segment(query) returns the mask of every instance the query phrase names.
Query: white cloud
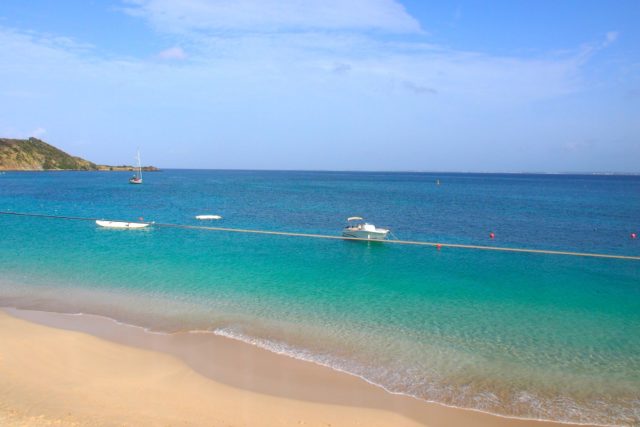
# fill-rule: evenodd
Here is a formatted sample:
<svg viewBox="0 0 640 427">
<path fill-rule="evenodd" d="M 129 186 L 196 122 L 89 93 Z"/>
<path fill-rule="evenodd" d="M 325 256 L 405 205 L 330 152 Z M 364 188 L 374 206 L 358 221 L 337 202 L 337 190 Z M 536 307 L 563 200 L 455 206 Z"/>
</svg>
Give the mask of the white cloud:
<svg viewBox="0 0 640 427">
<path fill-rule="evenodd" d="M 43 127 L 38 127 L 30 132 L 30 136 L 37 138 L 39 138 L 43 136 L 46 132 L 46 129 L 42 128 Z"/>
<path fill-rule="evenodd" d="M 496 56 L 441 48 L 423 43 L 390 43 L 360 34 L 310 33 L 300 34 L 239 34 L 227 37 L 211 36 L 190 38 L 191 61 L 176 68 L 172 60 L 185 59 L 187 55 L 181 47 L 175 46 L 158 53 L 157 57 L 168 60 L 160 64 L 140 59 L 117 59 L 100 57 L 92 51 L 77 50 L 65 44 L 59 44 L 43 35 L 21 33 L 0 28 L 0 61 L 6 64 L 0 75 L 5 82 L 16 81 L 16 75 L 26 84 L 0 85 L 0 92 L 15 99 L 23 92 L 46 97 L 58 96 L 58 90 L 66 85 L 83 86 L 94 92 L 103 87 L 112 97 L 121 92 L 126 97 L 153 91 L 152 96 L 160 96 L 159 88 L 168 87 L 165 82 L 186 82 L 203 88 L 222 85 L 226 88 L 251 86 L 255 89 L 281 86 L 282 90 L 311 91 L 320 87 L 329 91 L 342 84 L 363 92 L 377 93 L 395 91 L 438 94 L 440 100 L 449 98 L 465 104 L 465 99 L 493 105 L 508 105 L 559 96 L 578 90 L 580 86 L 580 69 L 584 60 L 580 51 L 565 55 L 534 59 Z"/>
<path fill-rule="evenodd" d="M 590 59 L 592 55 L 597 53 L 597 52 L 607 48 L 611 45 L 617 40 L 619 36 L 619 32 L 615 31 L 610 31 L 605 34 L 604 40 L 598 42 L 594 42 L 586 43 L 581 46 L 581 51 L 580 55 L 583 62 L 585 62 Z"/>
<path fill-rule="evenodd" d="M 31 137 L 40 138 L 46 133 L 46 128 L 38 127 L 30 131 L 24 131 L 25 128 L 19 129 L 12 126 L 8 126 L 0 123 L 0 137 L 6 138 L 19 139 L 27 139 Z"/>
<path fill-rule="evenodd" d="M 189 46 L 192 71 L 199 66 L 215 70 L 220 79 L 225 74 L 236 77 L 237 84 L 242 84 L 243 78 L 249 79 L 255 87 L 257 80 L 284 82 L 292 87 L 298 85 L 312 88 L 314 83 L 323 82 L 323 72 L 349 79 L 353 86 L 367 86 L 370 91 L 400 89 L 405 92 L 457 97 L 483 101 L 494 105 L 520 103 L 562 95 L 577 90 L 580 84 L 579 70 L 589 55 L 582 50 L 538 58 L 503 57 L 473 52 L 466 52 L 425 43 L 423 36 L 418 40 L 391 41 L 383 36 L 385 32 L 422 33 L 419 23 L 395 0 L 241 0 L 230 2 L 219 0 L 125 0 L 125 11 L 146 21 L 159 31 L 172 34 L 178 43 Z M 179 48 L 170 48 L 159 55 L 165 59 L 184 59 L 184 52 Z M 606 38 L 613 41 L 616 36 L 611 32 Z"/>
<path fill-rule="evenodd" d="M 268 32 L 278 30 L 373 30 L 396 33 L 413 33 L 421 31 L 419 23 L 407 13 L 403 6 L 394 0 L 237 0 L 233 1 L 219 0 L 125 0 L 125 11 L 131 15 L 146 17 L 158 30 L 170 32 L 183 32 L 196 31 L 215 32 L 233 30 Z"/>
<path fill-rule="evenodd" d="M 436 90 L 432 88 L 417 84 L 413 82 L 409 81 L 405 81 L 404 84 L 405 88 L 406 88 L 412 92 L 418 94 L 437 94 L 437 90 Z"/>
<path fill-rule="evenodd" d="M 93 49 L 78 49 L 51 36 L 0 28 L 0 84 L 0 94 L 7 96 L 6 108 L 0 107 L 0 129 L 9 125 L 23 130 L 45 125 L 48 139 L 55 143 L 61 132 L 66 132 L 65 141 L 122 140 L 124 144 L 142 128 L 149 129 L 148 137 L 162 143 L 182 136 L 185 128 L 193 139 L 212 134 L 219 141 L 237 141 L 238 149 L 227 145 L 230 164 L 253 140 L 258 150 L 264 140 L 296 138 L 295 127 L 305 127 L 304 139 L 315 133 L 327 140 L 369 137 L 373 143 L 396 137 L 405 129 L 412 129 L 407 139 L 431 140 L 439 136 L 443 141 L 452 140 L 467 132 L 478 134 L 502 131 L 504 122 L 492 119 L 540 101 L 557 98 L 583 89 L 581 78 L 586 62 L 581 50 L 532 58 L 512 57 L 460 51 L 413 41 L 392 42 L 367 32 L 347 31 L 316 31 L 275 33 L 236 32 L 225 34 L 205 34 L 171 35 L 172 47 L 156 55 L 125 59 L 102 56 Z M 106 144 L 91 148 L 104 150 L 102 163 L 118 162 Z M 156 58 L 183 59 L 186 55 L 180 46 L 188 47 L 189 61 L 157 61 Z M 220 121 L 214 130 L 204 124 L 213 119 Z M 275 153 L 286 143 L 271 142 Z M 277 138 L 287 128 L 287 134 Z"/>
<path fill-rule="evenodd" d="M 610 44 L 617 40 L 619 33 L 616 31 L 609 31 L 611 32 L 607 32 L 605 36 L 606 40 L 605 41 L 605 46 Z"/>
<path fill-rule="evenodd" d="M 187 56 L 183 49 L 179 47 L 172 47 L 162 51 L 158 53 L 158 58 L 166 60 L 182 60 L 187 58 Z"/>
</svg>

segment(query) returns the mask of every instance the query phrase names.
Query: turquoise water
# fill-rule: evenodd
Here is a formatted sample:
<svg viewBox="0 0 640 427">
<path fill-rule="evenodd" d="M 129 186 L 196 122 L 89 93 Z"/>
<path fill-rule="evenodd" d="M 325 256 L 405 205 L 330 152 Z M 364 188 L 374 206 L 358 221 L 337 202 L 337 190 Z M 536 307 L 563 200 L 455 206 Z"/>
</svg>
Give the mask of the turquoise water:
<svg viewBox="0 0 640 427">
<path fill-rule="evenodd" d="M 118 231 L 97 228 L 94 223 L 0 215 L 0 306 L 100 314 L 157 330 L 206 330 L 350 372 L 393 391 L 443 403 L 512 416 L 623 425 L 640 423 L 640 261 L 629 261 L 435 248 L 163 228 Z M 224 219 L 211 225 L 330 234 L 338 234 L 347 216 L 362 215 L 378 226 L 388 226 L 401 239 L 640 255 L 640 240 L 630 239 L 630 232 L 640 232 L 640 177 L 386 173 L 211 171 L 169 171 L 145 175 L 145 185 L 130 186 L 124 173 L 7 173 L 0 176 L 0 210 L 166 222 L 201 225 L 192 216 L 204 213 L 222 214 Z"/>
</svg>

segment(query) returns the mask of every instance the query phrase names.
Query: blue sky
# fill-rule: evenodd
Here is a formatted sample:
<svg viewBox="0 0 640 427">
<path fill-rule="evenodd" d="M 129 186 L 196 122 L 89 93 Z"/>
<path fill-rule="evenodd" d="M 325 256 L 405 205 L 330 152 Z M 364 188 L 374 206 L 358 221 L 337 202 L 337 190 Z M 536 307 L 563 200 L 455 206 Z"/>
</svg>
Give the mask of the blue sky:
<svg viewBox="0 0 640 427">
<path fill-rule="evenodd" d="M 380 0 L 136 0 L 90 1 L 2 0 L 0 12 L 0 137 L 37 136 L 67 151 L 102 164 L 131 163 L 139 145 L 144 162 L 164 167 L 193 168 L 550 172 L 592 171 L 640 172 L 640 1 L 471 1 L 449 2 Z"/>
</svg>

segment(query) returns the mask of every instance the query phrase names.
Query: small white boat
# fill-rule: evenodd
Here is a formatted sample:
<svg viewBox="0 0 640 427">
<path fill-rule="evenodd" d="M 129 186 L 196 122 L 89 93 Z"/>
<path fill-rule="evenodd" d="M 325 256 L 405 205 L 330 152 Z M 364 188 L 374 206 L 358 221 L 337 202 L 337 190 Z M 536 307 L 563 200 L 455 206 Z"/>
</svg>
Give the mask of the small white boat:
<svg viewBox="0 0 640 427">
<path fill-rule="evenodd" d="M 351 217 L 347 219 L 348 224 L 344 229 L 342 233 L 343 237 L 355 238 L 371 240 L 385 240 L 390 232 L 390 230 L 376 227 L 372 224 L 367 223 L 360 217 Z"/>
<path fill-rule="evenodd" d="M 217 220 L 222 219 L 222 216 L 218 215 L 208 215 L 204 214 L 206 215 L 199 215 L 195 216 L 196 219 L 201 220 Z"/>
<path fill-rule="evenodd" d="M 140 158 L 140 153 L 138 149 L 137 156 L 137 164 L 138 162 L 137 170 L 133 176 L 129 179 L 129 183 L 132 184 L 142 184 L 143 180 L 142 179 L 142 172 Z"/>
<path fill-rule="evenodd" d="M 126 222 L 116 221 L 96 220 L 96 224 L 102 227 L 110 228 L 127 229 L 138 229 L 148 227 L 151 223 L 146 223 Z"/>
</svg>

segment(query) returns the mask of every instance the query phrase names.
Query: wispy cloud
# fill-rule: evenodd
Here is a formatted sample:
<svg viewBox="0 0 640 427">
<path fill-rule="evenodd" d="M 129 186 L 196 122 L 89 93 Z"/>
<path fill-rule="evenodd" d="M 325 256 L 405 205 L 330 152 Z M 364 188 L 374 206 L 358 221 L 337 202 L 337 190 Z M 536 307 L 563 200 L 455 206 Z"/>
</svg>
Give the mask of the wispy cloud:
<svg viewBox="0 0 640 427">
<path fill-rule="evenodd" d="M 26 139 L 31 137 L 40 138 L 47 133 L 45 128 L 38 127 L 29 131 L 25 130 L 25 128 L 21 129 L 17 129 L 16 127 L 6 124 L 0 123 L 0 137 L 12 138 L 17 139 Z"/>
<path fill-rule="evenodd" d="M 588 61 L 594 54 L 607 48 L 617 41 L 619 37 L 620 33 L 617 31 L 608 31 L 600 41 L 595 42 L 591 42 L 585 43 L 581 46 L 579 56 L 581 61 L 584 62 Z"/>
<path fill-rule="evenodd" d="M 322 77 L 317 75 L 327 71 L 335 75 L 348 75 L 375 90 L 400 84 L 404 89 L 417 94 L 438 94 L 487 100 L 490 104 L 517 102 L 563 95 L 577 90 L 580 84 L 579 73 L 580 61 L 584 61 L 584 52 L 578 49 L 561 56 L 530 58 L 494 56 L 477 52 L 465 52 L 426 43 L 424 30 L 399 2 L 392 0 L 242 0 L 231 2 L 220 0 L 125 0 L 125 12 L 142 19 L 160 32 L 172 35 L 179 44 L 189 44 L 194 64 L 212 67 L 220 72 L 234 69 L 239 81 L 250 72 L 252 79 L 281 79 L 295 86 Z M 184 59 L 183 51 L 173 47 L 160 55 L 166 59 Z M 417 37 L 392 41 L 384 37 L 385 33 L 410 33 Z M 606 38 L 611 44 L 617 35 L 609 33 Z"/>
<path fill-rule="evenodd" d="M 566 151 L 573 152 L 577 152 L 589 150 L 593 149 L 596 145 L 596 140 L 592 138 L 580 140 L 574 141 L 569 141 L 564 144 L 563 147 Z"/>
<path fill-rule="evenodd" d="M 183 41 L 190 44 L 190 62 L 184 66 L 176 67 L 171 64 L 188 56 L 178 44 L 159 53 L 157 57 L 165 60 L 161 64 L 146 59 L 102 57 L 92 50 L 80 49 L 43 34 L 26 33 L 0 27 L 0 59 L 4 64 L 5 83 L 14 80 L 13 75 L 21 75 L 20 80 L 30 79 L 31 84 L 0 85 L 0 91 L 6 94 L 24 91 L 43 95 L 74 82 L 76 86 L 85 85 L 93 91 L 106 87 L 111 97 L 120 92 L 128 97 L 154 89 L 154 96 L 160 96 L 167 80 L 206 87 L 268 88 L 280 87 L 283 91 L 302 92 L 345 90 L 341 83 L 327 79 L 331 75 L 339 75 L 360 92 L 383 93 L 399 86 L 406 91 L 418 94 L 438 93 L 441 98 L 464 103 L 464 98 L 489 105 L 508 105 L 559 96 L 579 90 L 581 83 L 580 74 L 583 58 L 580 49 L 562 56 L 552 55 L 546 58 L 527 58 L 495 56 L 474 52 L 457 51 L 419 42 L 390 42 L 362 34 L 309 32 L 302 34 L 275 34 L 258 36 L 251 32 L 222 36 L 189 36 Z"/>
<path fill-rule="evenodd" d="M 437 90 L 423 85 L 420 85 L 410 81 L 405 81 L 404 84 L 405 88 L 417 94 L 437 94 Z"/>
<path fill-rule="evenodd" d="M 37 138 L 39 138 L 46 134 L 46 129 L 42 128 L 43 127 L 38 127 L 30 132 L 30 136 Z"/>
<path fill-rule="evenodd" d="M 170 148 L 171 142 L 187 133 L 193 140 L 215 133 L 216 141 L 235 141 L 223 150 L 231 166 L 249 150 L 265 158 L 291 155 L 296 126 L 303 138 L 317 139 L 316 155 L 322 157 L 321 146 L 328 140 L 365 139 L 381 153 L 395 152 L 388 142 L 400 140 L 405 129 L 409 129 L 401 152 L 406 166 L 419 161 L 426 135 L 450 141 L 472 138 L 494 140 L 494 135 L 512 127 L 512 141 L 527 133 L 501 119 L 521 111 L 520 129 L 529 129 L 531 114 L 550 100 L 567 99 L 566 95 L 590 90 L 585 70 L 596 52 L 616 42 L 619 33 L 612 31 L 599 40 L 562 53 L 552 52 L 535 56 L 495 55 L 434 45 L 418 23 L 398 3 L 391 0 L 326 1 L 212 1 L 127 0 L 125 10 L 160 32 L 165 49 L 131 57 L 108 56 L 91 47 L 65 37 L 0 27 L 0 93 L 7 98 L 6 107 L 0 106 L 0 129 L 45 129 L 52 140 L 64 130 L 84 127 L 87 141 L 123 139 L 145 128 L 148 138 Z M 447 148 L 434 148 L 442 151 L 440 159 L 447 162 Z M 213 116 L 219 121 L 213 130 L 209 124 Z M 271 137 L 272 143 L 257 143 Z M 457 151 L 465 144 L 450 146 Z M 105 148 L 105 157 L 114 152 Z M 381 165 L 389 159 L 380 157 Z"/>
<path fill-rule="evenodd" d="M 619 32 L 615 31 L 608 31 L 605 36 L 605 40 L 602 45 L 602 47 L 606 47 L 608 46 L 617 40 L 619 35 Z"/>
<path fill-rule="evenodd" d="M 187 58 L 187 56 L 183 49 L 179 47 L 172 47 L 162 51 L 158 53 L 158 58 L 165 60 L 183 60 Z"/>
<path fill-rule="evenodd" d="M 335 63 L 332 69 L 333 72 L 337 74 L 344 74 L 348 73 L 351 69 L 351 65 L 347 64 L 349 63 L 337 62 L 339 63 Z"/>
<path fill-rule="evenodd" d="M 401 4 L 393 0 L 240 0 L 233 1 L 219 0 L 126 0 L 125 11 L 132 15 L 146 18 L 158 29 L 169 32 L 187 32 L 192 31 L 215 32 L 234 30 L 248 30 L 261 32 L 308 29 L 323 30 L 373 30 L 398 33 L 413 33 L 421 31 L 417 20 L 410 16 Z"/>
</svg>

